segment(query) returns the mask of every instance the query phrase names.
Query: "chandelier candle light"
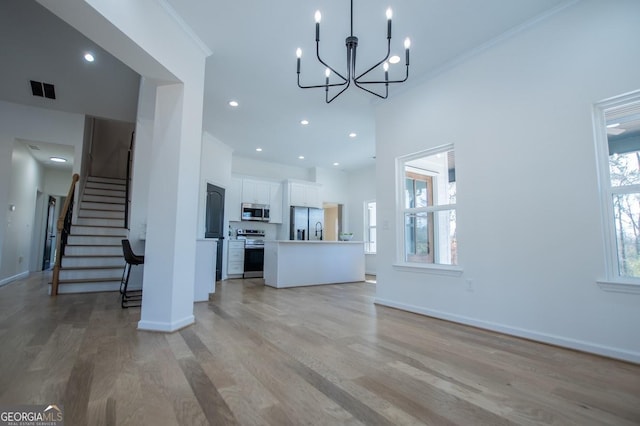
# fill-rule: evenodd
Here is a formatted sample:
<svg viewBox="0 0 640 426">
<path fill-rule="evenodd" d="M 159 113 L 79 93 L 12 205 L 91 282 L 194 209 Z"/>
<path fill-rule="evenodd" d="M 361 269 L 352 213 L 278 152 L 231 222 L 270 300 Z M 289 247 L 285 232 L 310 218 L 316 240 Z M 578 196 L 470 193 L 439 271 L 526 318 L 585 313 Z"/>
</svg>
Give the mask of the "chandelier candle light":
<svg viewBox="0 0 640 426">
<path fill-rule="evenodd" d="M 387 24 L 387 41 L 388 47 L 386 56 L 380 61 L 368 69 L 360 75 L 356 75 L 356 53 L 358 42 L 358 38 L 353 35 L 353 0 L 351 0 L 351 35 L 346 38 L 345 42 L 347 50 L 347 70 L 346 77 L 341 74 L 322 60 L 319 53 L 320 27 L 321 15 L 319 11 L 315 12 L 316 30 L 316 55 L 319 62 L 326 67 L 325 72 L 325 84 L 307 86 L 300 84 L 301 59 L 302 51 L 299 47 L 296 51 L 297 61 L 297 82 L 299 87 L 304 89 L 315 88 L 325 88 L 325 103 L 330 103 L 346 90 L 352 82 L 359 88 L 380 98 L 385 99 L 388 97 L 388 88 L 389 84 L 401 83 L 407 81 L 409 74 L 409 54 L 410 42 L 409 37 L 405 39 L 404 43 L 406 63 L 406 74 L 403 80 L 389 80 L 389 65 L 387 61 L 390 55 L 392 16 L 392 12 L 390 8 L 386 10 Z M 375 80 L 363 81 L 362 78 L 382 64 L 384 75 L 384 80 Z M 372 87 L 376 85 L 384 85 L 384 94 L 378 93 L 363 86 L 368 86 Z M 330 98 L 329 93 L 329 87 L 342 88 L 339 92 Z M 330 77 L 332 73 L 338 77 L 341 82 L 335 83 L 330 83 Z"/>
</svg>

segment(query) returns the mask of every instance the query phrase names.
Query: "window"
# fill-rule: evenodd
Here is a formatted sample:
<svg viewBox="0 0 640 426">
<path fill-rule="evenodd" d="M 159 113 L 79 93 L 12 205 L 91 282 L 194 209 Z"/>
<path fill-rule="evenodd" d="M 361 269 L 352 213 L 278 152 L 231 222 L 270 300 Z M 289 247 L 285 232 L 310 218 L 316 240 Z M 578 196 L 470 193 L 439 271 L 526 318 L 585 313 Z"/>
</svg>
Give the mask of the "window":
<svg viewBox="0 0 640 426">
<path fill-rule="evenodd" d="M 369 201 L 365 203 L 365 253 L 376 253 L 376 201 Z"/>
<path fill-rule="evenodd" d="M 598 152 L 600 185 L 603 211 L 607 261 L 607 280 L 617 283 L 634 284 L 640 292 L 640 92 L 634 93 L 600 103 L 595 108 L 596 137 Z"/>
<path fill-rule="evenodd" d="M 399 228 L 403 230 L 402 234 L 402 245 L 399 249 L 400 262 L 406 264 L 424 264 L 457 265 L 456 216 L 456 194 L 455 159 L 453 146 L 449 145 L 399 159 L 399 174 L 398 178 L 401 195 L 400 220 Z"/>
</svg>

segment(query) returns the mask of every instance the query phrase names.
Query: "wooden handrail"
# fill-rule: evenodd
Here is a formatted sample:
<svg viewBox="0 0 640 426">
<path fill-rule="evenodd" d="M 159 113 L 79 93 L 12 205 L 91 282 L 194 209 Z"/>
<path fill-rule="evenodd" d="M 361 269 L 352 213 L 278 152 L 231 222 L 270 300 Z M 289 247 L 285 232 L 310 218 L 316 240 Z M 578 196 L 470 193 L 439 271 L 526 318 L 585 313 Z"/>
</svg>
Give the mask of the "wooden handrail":
<svg viewBox="0 0 640 426">
<path fill-rule="evenodd" d="M 57 232 L 56 257 L 53 272 L 51 292 L 51 296 L 54 296 L 58 294 L 59 275 L 64 247 L 66 244 L 66 237 L 65 232 L 69 232 L 65 228 L 65 222 L 66 222 L 74 201 L 75 187 L 79 179 L 79 175 L 77 173 L 72 176 L 72 182 L 69 191 L 57 222 Z"/>
</svg>

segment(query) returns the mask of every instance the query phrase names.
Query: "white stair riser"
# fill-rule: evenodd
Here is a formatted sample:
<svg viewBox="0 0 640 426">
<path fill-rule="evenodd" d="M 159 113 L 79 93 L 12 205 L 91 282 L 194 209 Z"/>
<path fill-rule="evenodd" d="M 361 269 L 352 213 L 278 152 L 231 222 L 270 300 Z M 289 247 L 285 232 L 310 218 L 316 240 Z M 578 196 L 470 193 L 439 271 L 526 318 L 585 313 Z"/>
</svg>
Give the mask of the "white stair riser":
<svg viewBox="0 0 640 426">
<path fill-rule="evenodd" d="M 126 239 L 127 231 L 123 228 L 97 227 L 95 226 L 86 226 L 72 225 L 70 235 L 90 235 L 119 236 Z"/>
<path fill-rule="evenodd" d="M 120 228 L 124 228 L 124 219 L 118 218 L 114 219 L 92 218 L 78 218 L 76 225 L 95 226 L 116 227 Z"/>
<path fill-rule="evenodd" d="M 87 188 L 108 189 L 114 189 L 120 191 L 124 191 L 124 190 L 127 186 L 123 183 L 98 182 L 87 182 L 87 183 L 84 187 L 85 191 Z"/>
<path fill-rule="evenodd" d="M 99 257 L 95 256 L 83 257 L 74 257 L 64 256 L 62 259 L 62 268 L 81 267 L 94 267 L 99 268 L 115 266 L 120 266 L 124 267 L 125 263 L 123 256 L 115 257 Z"/>
<path fill-rule="evenodd" d="M 127 237 L 105 236 L 94 236 L 74 235 L 70 235 L 68 239 L 68 244 L 75 245 L 106 245 L 113 246 L 122 245 L 121 240 Z"/>
<path fill-rule="evenodd" d="M 71 284 L 59 283 L 58 290 L 59 294 L 87 293 L 96 292 L 112 292 L 119 291 L 120 284 L 120 280 L 116 281 L 91 282 L 85 283 L 77 283 Z M 119 304 L 119 293 L 114 296 L 114 300 Z"/>
<path fill-rule="evenodd" d="M 87 185 L 90 183 L 102 183 L 119 184 L 124 185 L 126 180 L 122 178 L 108 178 L 89 176 L 86 181 Z"/>
<path fill-rule="evenodd" d="M 83 209 L 79 209 L 79 218 L 89 217 L 94 218 L 105 218 L 120 219 L 124 220 L 124 211 L 111 211 L 99 210 Z"/>
<path fill-rule="evenodd" d="M 100 188 L 85 188 L 84 195 L 102 196 L 117 197 L 121 199 L 126 199 L 126 192 L 123 190 L 99 189 Z"/>
<path fill-rule="evenodd" d="M 72 256 L 85 255 L 89 255 L 112 256 L 123 255 L 123 251 L 120 243 L 116 246 L 89 246 L 83 245 L 79 246 L 71 245 L 67 245 L 65 249 L 65 255 Z M 63 256 L 63 261 L 65 258 Z"/>
<path fill-rule="evenodd" d="M 126 185 L 121 185 L 102 183 L 88 183 L 83 190 L 85 194 L 89 193 L 93 193 L 95 191 L 115 191 L 124 193 L 126 190 Z"/>
<path fill-rule="evenodd" d="M 85 194 L 83 198 L 83 202 L 94 202 L 107 203 L 120 204 L 124 204 L 124 197 L 118 197 L 98 195 Z"/>
<path fill-rule="evenodd" d="M 111 211 L 119 211 L 124 212 L 124 204 L 101 203 L 97 202 L 89 202 L 83 201 L 81 204 L 81 209 L 89 209 Z"/>
<path fill-rule="evenodd" d="M 59 279 L 62 280 L 89 279 L 105 279 L 112 280 L 121 279 L 124 268 L 124 264 L 121 268 L 95 269 L 60 269 Z"/>
</svg>

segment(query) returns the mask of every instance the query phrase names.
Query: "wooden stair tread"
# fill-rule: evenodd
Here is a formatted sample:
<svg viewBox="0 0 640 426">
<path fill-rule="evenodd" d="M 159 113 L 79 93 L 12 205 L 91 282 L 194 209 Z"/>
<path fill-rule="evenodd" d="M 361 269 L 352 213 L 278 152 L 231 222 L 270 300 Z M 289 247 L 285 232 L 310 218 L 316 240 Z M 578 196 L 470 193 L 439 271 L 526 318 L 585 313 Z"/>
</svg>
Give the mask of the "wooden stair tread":
<svg viewBox="0 0 640 426">
<path fill-rule="evenodd" d="M 70 271 L 75 270 L 93 270 L 114 269 L 123 269 L 124 265 L 120 265 L 122 266 L 70 266 L 72 267 L 66 266 L 62 266 L 60 267 L 60 271 L 66 270 Z"/>
<path fill-rule="evenodd" d="M 64 258 L 98 258 L 109 257 L 114 258 L 123 257 L 123 254 L 115 255 L 111 254 L 107 255 L 95 254 L 80 254 L 76 255 L 65 255 Z"/>
<path fill-rule="evenodd" d="M 121 278 L 117 278 L 96 278 L 74 279 L 69 279 L 65 280 L 61 279 L 57 282 L 60 284 L 86 284 L 104 282 L 110 282 L 117 283 L 121 282 Z M 53 283 L 49 282 L 50 286 Z"/>
<path fill-rule="evenodd" d="M 81 227 L 100 228 L 119 229 L 125 230 L 127 229 L 121 226 L 105 225 L 88 225 L 74 224 L 71 226 L 76 227 Z M 113 219 L 116 220 L 121 220 L 119 219 Z M 74 234 L 69 234 L 72 235 Z"/>
</svg>

